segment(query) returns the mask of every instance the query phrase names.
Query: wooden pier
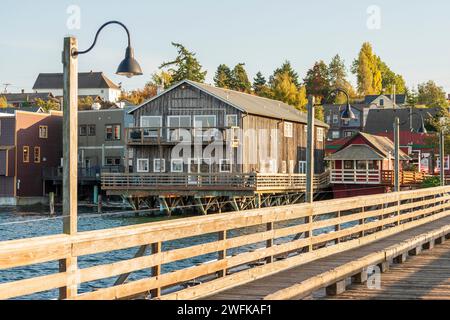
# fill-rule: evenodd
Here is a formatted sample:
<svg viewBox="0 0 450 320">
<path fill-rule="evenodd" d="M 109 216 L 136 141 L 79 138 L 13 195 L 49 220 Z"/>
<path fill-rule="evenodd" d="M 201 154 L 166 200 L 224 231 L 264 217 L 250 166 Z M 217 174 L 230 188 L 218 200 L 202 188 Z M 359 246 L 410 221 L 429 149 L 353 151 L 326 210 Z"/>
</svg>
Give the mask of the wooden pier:
<svg viewBox="0 0 450 320">
<path fill-rule="evenodd" d="M 301 298 L 325 287 L 331 292 L 341 290 L 343 282 L 349 277 L 364 278 L 364 270 L 373 265 L 386 269 L 390 260 L 403 261 L 407 254 L 419 248 L 431 248 L 450 233 L 450 187 L 436 188 L 335 200 L 230 213 L 86 232 L 79 232 L 72 235 L 63 234 L 29 239 L 0 242 L 0 270 L 15 273 L 14 269 L 52 261 L 63 261 L 65 265 L 63 271 L 37 276 L 32 278 L 0 283 L 0 299 L 9 299 L 60 288 L 62 299 L 130 299 L 134 298 L 163 299 L 241 298 L 282 299 Z M 128 258 L 116 261 L 99 261 L 94 265 L 80 267 L 78 262 L 87 256 L 130 249 Z M 79 292 L 80 285 L 107 278 L 117 280 L 92 286 Z M 167 271 L 168 264 L 184 260 L 182 267 Z M 129 276 L 140 270 L 148 270 L 148 274 L 138 279 Z"/>
</svg>

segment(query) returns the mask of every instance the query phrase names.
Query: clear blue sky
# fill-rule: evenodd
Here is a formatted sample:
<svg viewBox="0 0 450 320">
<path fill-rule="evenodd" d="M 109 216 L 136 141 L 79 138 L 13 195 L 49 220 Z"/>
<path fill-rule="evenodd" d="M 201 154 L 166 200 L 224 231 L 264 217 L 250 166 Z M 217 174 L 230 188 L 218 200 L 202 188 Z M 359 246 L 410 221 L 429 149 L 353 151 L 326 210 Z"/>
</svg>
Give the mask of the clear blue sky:
<svg viewBox="0 0 450 320">
<path fill-rule="evenodd" d="M 89 46 L 98 27 L 107 20 L 114 19 L 122 21 L 130 28 L 137 57 L 146 75 L 131 80 L 115 76 L 114 72 L 123 56 L 126 43 L 125 35 L 117 26 L 105 29 L 95 50 L 80 59 L 80 71 L 103 71 L 117 82 L 122 82 L 126 90 L 143 86 L 161 63 L 174 57 L 176 53 L 170 41 L 181 42 L 196 53 L 200 61 L 208 71 L 207 82 L 211 82 L 216 68 L 221 62 L 231 66 L 244 61 L 251 78 L 259 69 L 267 76 L 286 59 L 290 60 L 302 78 L 316 60 L 322 59 L 327 62 L 338 52 L 350 66 L 364 41 L 369 41 L 373 44 L 375 51 L 394 71 L 403 74 L 409 86 L 433 79 L 450 93 L 450 42 L 447 37 L 450 27 L 450 2 L 446 0 L 390 0 L 340 0 L 277 0 L 229 0 L 225 1 L 203 0 L 159 0 L 74 0 L 70 1 L 60 0 L 2 0 L 0 14 L 0 83 L 12 83 L 11 91 L 30 90 L 39 72 L 60 72 L 62 68 L 60 63 L 63 37 L 69 34 L 79 37 L 80 50 Z M 69 15 L 66 11 L 70 5 L 78 5 L 81 10 L 81 29 L 69 30 L 66 25 Z M 367 8 L 376 4 L 381 10 L 381 28 L 373 31 L 367 27 Z"/>
</svg>

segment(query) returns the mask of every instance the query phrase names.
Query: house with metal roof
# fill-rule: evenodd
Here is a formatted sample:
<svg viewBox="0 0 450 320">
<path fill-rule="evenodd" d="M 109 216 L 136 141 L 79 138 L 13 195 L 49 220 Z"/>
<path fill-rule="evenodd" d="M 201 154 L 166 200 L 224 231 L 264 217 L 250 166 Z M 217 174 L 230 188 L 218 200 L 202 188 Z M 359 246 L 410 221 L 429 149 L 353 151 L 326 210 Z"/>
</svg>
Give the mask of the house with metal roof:
<svg viewBox="0 0 450 320">
<path fill-rule="evenodd" d="M 23 91 L 20 93 L 5 93 L 0 95 L 5 97 L 9 105 L 15 108 L 26 108 L 35 105 L 36 101 L 39 100 L 47 101 L 50 100 L 56 100 L 54 96 L 50 92 L 32 93 L 27 93 Z"/>
<path fill-rule="evenodd" d="M 389 138 L 365 133 L 360 133 L 349 139 L 335 152 L 329 155 L 324 159 L 330 163 L 331 176 L 330 180 L 333 188 L 334 194 L 337 198 L 359 195 L 364 195 L 388 192 L 392 189 L 394 182 L 395 151 L 393 142 Z M 404 186 L 410 186 L 416 184 L 421 183 L 423 179 L 423 173 L 407 171 L 407 165 L 412 159 L 401 148 L 399 152 L 401 184 Z"/>
<path fill-rule="evenodd" d="M 125 137 L 128 150 L 127 154 L 130 173 L 124 176 L 112 175 L 104 181 L 102 188 L 115 192 L 129 192 L 135 188 L 139 194 L 170 197 L 174 195 L 195 194 L 204 196 L 207 191 L 215 196 L 226 193 L 236 195 L 246 193 L 255 196 L 258 185 L 270 194 L 305 189 L 307 131 L 307 115 L 295 108 L 282 102 L 192 81 L 184 80 L 131 110 L 134 120 L 134 127 L 126 129 Z M 319 175 L 325 173 L 324 158 L 324 149 L 328 125 L 318 119 L 315 123 L 315 173 Z M 144 184 L 134 185 L 142 179 L 146 180 Z"/>
<path fill-rule="evenodd" d="M 395 94 L 397 95 L 389 94 L 382 94 L 378 95 L 369 95 L 365 96 L 364 103 L 368 106 L 375 106 L 379 108 L 390 108 L 401 107 L 405 105 L 406 105 L 407 101 L 405 100 L 407 99 L 406 94 Z"/>
<path fill-rule="evenodd" d="M 78 75 L 79 96 L 89 96 L 100 97 L 102 100 L 114 103 L 119 100 L 121 93 L 121 88 L 111 80 L 102 72 L 83 72 Z M 49 92 L 55 97 L 63 97 L 63 77 L 62 73 L 42 73 L 38 75 L 32 90 L 38 93 Z"/>
</svg>

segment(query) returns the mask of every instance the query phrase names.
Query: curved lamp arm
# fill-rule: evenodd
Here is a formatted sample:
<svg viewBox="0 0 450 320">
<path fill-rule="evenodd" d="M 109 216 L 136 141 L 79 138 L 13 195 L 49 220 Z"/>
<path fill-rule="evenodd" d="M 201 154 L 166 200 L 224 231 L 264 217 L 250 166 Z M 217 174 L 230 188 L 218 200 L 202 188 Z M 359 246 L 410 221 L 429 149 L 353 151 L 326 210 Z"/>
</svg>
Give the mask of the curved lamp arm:
<svg viewBox="0 0 450 320">
<path fill-rule="evenodd" d="M 97 42 L 100 32 L 107 26 L 111 24 L 117 24 L 123 27 L 125 30 L 127 34 L 128 42 L 128 47 L 131 47 L 131 42 L 130 33 L 127 27 L 122 23 L 118 21 L 111 21 L 107 22 L 100 27 L 95 36 L 93 44 L 86 50 L 82 51 L 76 51 L 71 54 L 74 56 L 75 56 L 88 53 L 89 52 L 94 48 Z"/>
<path fill-rule="evenodd" d="M 347 101 L 347 104 L 345 110 L 342 112 L 341 117 L 342 120 L 347 120 L 347 121 L 351 120 L 356 119 L 356 117 L 352 110 L 352 108 L 350 104 L 350 99 L 349 95 L 347 91 L 341 88 L 336 88 L 331 91 L 328 96 L 329 97 L 334 93 L 339 92 L 343 93 L 346 97 Z"/>
<path fill-rule="evenodd" d="M 419 117 L 420 117 L 421 121 L 421 126 L 418 130 L 419 133 L 427 133 L 427 131 L 425 127 L 425 122 L 423 114 L 417 112 L 413 112 L 409 114 L 409 119 L 411 122 L 412 117 L 415 115 Z M 408 123 L 408 121 L 404 121 L 400 123 L 399 122 L 399 126 L 402 126 Z M 411 128 L 412 131 L 415 131 L 413 130 L 415 129 Z"/>
</svg>

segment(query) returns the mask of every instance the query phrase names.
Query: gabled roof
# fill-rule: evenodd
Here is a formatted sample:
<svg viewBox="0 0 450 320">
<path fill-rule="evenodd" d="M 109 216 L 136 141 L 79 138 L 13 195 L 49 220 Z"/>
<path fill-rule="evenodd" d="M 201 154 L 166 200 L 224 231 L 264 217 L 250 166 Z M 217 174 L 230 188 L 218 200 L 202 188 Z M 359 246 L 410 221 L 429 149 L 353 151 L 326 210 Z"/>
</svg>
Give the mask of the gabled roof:
<svg viewBox="0 0 450 320">
<path fill-rule="evenodd" d="M 329 161 L 342 160 L 359 160 L 363 161 L 378 160 L 384 160 L 385 158 L 384 156 L 374 150 L 374 149 L 367 145 L 350 145 L 345 148 L 325 158 L 325 160 Z"/>
<path fill-rule="evenodd" d="M 0 94 L 0 96 L 4 96 L 7 99 L 8 103 L 25 102 L 32 102 L 37 99 L 46 100 L 53 98 L 54 98 L 52 94 L 49 92 L 45 93 L 10 93 Z"/>
<path fill-rule="evenodd" d="M 365 126 L 364 131 L 371 134 L 375 134 L 389 132 L 393 132 L 393 125 L 396 117 L 399 117 L 401 125 L 400 128 L 401 131 L 407 131 L 411 129 L 410 117 L 411 113 L 417 113 L 422 115 L 425 121 L 430 118 L 435 116 L 439 113 L 440 109 L 436 108 L 415 108 L 411 110 L 411 108 L 398 108 L 394 109 L 371 109 L 368 113 Z M 418 129 L 421 124 L 421 118 L 414 114 L 411 119 L 413 129 Z"/>
<path fill-rule="evenodd" d="M 35 113 L 44 113 L 44 111 L 41 107 L 37 106 L 32 106 L 28 107 L 16 108 L 12 107 L 2 108 L 0 110 L 1 113 L 12 114 L 12 115 L 15 114 L 16 111 L 23 111 Z"/>
<path fill-rule="evenodd" d="M 120 90 L 120 87 L 114 83 L 105 75 L 101 72 L 88 72 L 84 73 L 78 73 L 78 85 L 80 89 L 115 89 Z M 33 87 L 33 90 L 42 89 L 63 89 L 63 73 L 40 73 Z"/>
<path fill-rule="evenodd" d="M 353 145 L 353 141 L 358 137 L 362 137 L 374 150 L 377 153 L 381 155 L 385 159 L 392 159 L 395 154 L 395 148 L 393 143 L 390 139 L 386 137 L 373 135 L 365 133 L 360 132 L 347 141 L 335 154 L 337 154 L 342 150 L 343 150 L 349 146 Z M 399 150 L 400 160 L 405 161 L 410 160 L 409 156 L 401 150 Z M 357 145 L 361 145 L 359 142 Z M 358 158 L 353 160 L 359 160 Z"/>
<path fill-rule="evenodd" d="M 280 101 L 265 98 L 228 89 L 219 88 L 209 85 L 188 80 L 184 80 L 182 81 L 130 111 L 132 113 L 152 101 L 167 93 L 183 84 L 188 84 L 236 108 L 241 111 L 249 114 L 290 121 L 302 123 L 307 123 L 307 115 L 301 112 L 294 107 Z M 328 128 L 328 125 L 319 120 L 316 120 L 314 125 Z"/>
<path fill-rule="evenodd" d="M 365 96 L 365 98 L 364 103 L 367 105 L 371 104 L 373 101 L 379 97 L 383 96 L 393 101 L 394 97 L 392 94 L 381 94 L 379 95 L 369 95 Z M 395 95 L 396 104 L 401 105 L 406 103 L 406 94 L 399 94 Z"/>
</svg>

